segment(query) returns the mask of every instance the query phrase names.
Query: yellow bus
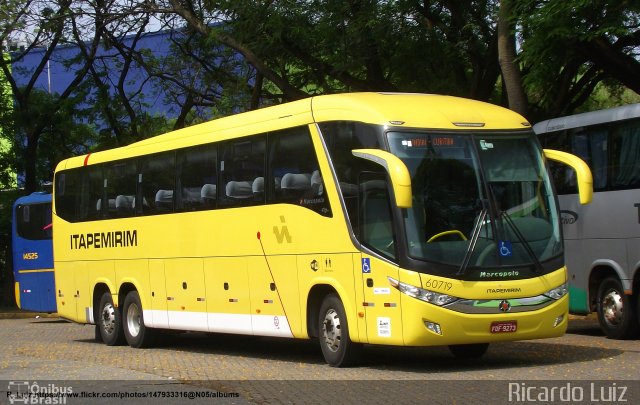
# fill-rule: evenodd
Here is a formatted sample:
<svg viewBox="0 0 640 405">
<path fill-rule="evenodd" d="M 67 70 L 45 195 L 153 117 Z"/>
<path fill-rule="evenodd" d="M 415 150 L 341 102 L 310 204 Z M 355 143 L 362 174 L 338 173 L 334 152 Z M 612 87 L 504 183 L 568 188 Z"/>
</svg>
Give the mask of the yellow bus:
<svg viewBox="0 0 640 405">
<path fill-rule="evenodd" d="M 529 123 L 511 111 L 485 103 L 447 96 L 414 94 L 355 93 L 319 96 L 210 121 L 122 147 L 63 160 L 56 168 L 54 198 L 54 253 L 58 314 L 78 323 L 96 324 L 97 333 L 107 345 L 151 346 L 156 331 L 170 329 L 319 340 L 325 360 L 334 367 L 355 364 L 364 344 L 413 346 L 448 345 L 455 356 L 480 357 L 491 342 L 562 336 L 567 327 L 567 280 L 557 205 L 544 157 L 566 163 L 577 171 L 582 202 L 591 200 L 590 170 L 581 160 L 567 153 L 541 149 Z"/>
</svg>

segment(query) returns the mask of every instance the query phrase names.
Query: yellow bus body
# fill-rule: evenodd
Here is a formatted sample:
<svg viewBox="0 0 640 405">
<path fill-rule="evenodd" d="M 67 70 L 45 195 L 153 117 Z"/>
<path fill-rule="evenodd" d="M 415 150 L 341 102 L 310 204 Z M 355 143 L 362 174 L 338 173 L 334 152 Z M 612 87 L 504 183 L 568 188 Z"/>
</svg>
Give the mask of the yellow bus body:
<svg viewBox="0 0 640 405">
<path fill-rule="evenodd" d="M 56 173 L 65 170 L 197 145 L 223 141 L 298 126 L 308 126 L 333 215 L 329 218 L 295 205 L 276 204 L 71 223 L 59 217 L 55 205 L 53 218 L 55 271 L 58 314 L 78 323 L 96 323 L 98 301 L 101 293 L 110 292 L 116 307 L 121 306 L 126 293 L 135 289 L 139 294 L 146 327 L 301 338 L 309 338 L 319 297 L 331 292 L 337 294 L 343 303 L 352 342 L 414 346 L 464 344 L 561 336 L 567 327 L 568 300 L 566 296 L 540 310 L 496 315 L 474 315 L 452 311 L 407 296 L 389 285 L 389 277 L 416 286 L 433 285 L 435 280 L 450 283 L 447 293 L 463 299 L 498 300 L 539 295 L 567 281 L 565 268 L 534 278 L 505 281 L 463 281 L 434 276 L 400 268 L 391 262 L 362 251 L 351 237 L 332 167 L 327 155 L 316 123 L 345 120 L 388 126 L 449 130 L 463 133 L 472 129 L 467 124 L 482 124 L 482 130 L 521 130 L 530 126 L 522 117 L 507 110 L 484 103 L 452 97 L 431 95 L 363 93 L 321 96 L 236 115 L 193 126 L 119 148 L 68 159 L 58 165 Z M 490 333 L 490 324 L 497 319 L 517 321 L 518 329 L 515 333 Z M 373 289 L 366 285 L 362 264 L 365 258 L 369 259 Z M 119 246 L 97 246 L 109 237 L 122 240 Z M 425 322 L 438 323 L 444 332 L 439 334 L 427 329 Z"/>
</svg>

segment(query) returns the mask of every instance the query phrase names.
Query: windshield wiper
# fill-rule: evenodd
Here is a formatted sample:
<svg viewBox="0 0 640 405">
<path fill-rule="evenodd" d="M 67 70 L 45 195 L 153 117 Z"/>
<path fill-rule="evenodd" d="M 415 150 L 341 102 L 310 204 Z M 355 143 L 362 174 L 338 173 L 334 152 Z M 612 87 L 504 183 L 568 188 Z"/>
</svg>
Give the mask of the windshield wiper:
<svg viewBox="0 0 640 405">
<path fill-rule="evenodd" d="M 463 275 L 466 271 L 470 262 L 482 229 L 482 227 L 485 221 L 488 211 L 486 208 L 483 208 L 474 225 L 473 232 L 465 255 L 462 263 L 456 275 Z"/>
<path fill-rule="evenodd" d="M 530 245 L 524 237 L 517 226 L 515 224 L 509 214 L 505 211 L 501 211 L 500 218 L 504 218 L 506 223 L 510 226 L 525 249 L 527 253 L 533 261 L 535 265 L 534 271 L 543 271 L 542 265 L 533 251 Z"/>
</svg>

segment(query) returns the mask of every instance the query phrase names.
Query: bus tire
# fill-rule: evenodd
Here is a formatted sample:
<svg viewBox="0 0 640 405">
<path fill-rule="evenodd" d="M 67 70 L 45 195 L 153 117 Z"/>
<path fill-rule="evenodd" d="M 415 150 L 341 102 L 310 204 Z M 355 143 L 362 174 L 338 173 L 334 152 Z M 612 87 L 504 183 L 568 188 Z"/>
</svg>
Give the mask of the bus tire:
<svg viewBox="0 0 640 405">
<path fill-rule="evenodd" d="M 123 323 L 124 335 L 127 342 L 131 347 L 138 348 L 149 347 L 153 342 L 153 331 L 144 325 L 143 311 L 138 292 L 134 290 L 129 292 L 125 298 L 123 308 Z"/>
<path fill-rule="evenodd" d="M 362 344 L 355 343 L 350 340 L 346 314 L 342 303 L 338 296 L 334 294 L 330 294 L 325 297 L 320 308 L 318 328 L 319 332 L 319 340 L 322 352 L 326 362 L 333 367 L 346 367 L 354 365 L 358 362 L 362 351 Z"/>
<path fill-rule="evenodd" d="M 616 339 L 629 339 L 635 336 L 638 329 L 638 320 L 634 313 L 631 297 L 624 294 L 624 290 L 621 282 L 617 277 L 607 277 L 600 285 L 598 289 L 597 304 L 597 310 L 598 318 L 601 328 L 609 338 Z"/>
<path fill-rule="evenodd" d="M 111 346 L 121 345 L 124 344 L 124 337 L 122 329 L 121 316 L 120 310 L 114 306 L 113 300 L 111 294 L 107 291 L 102 296 L 99 303 L 98 322 L 99 331 L 101 339 L 106 345 Z"/>
<path fill-rule="evenodd" d="M 477 344 L 468 344 L 450 345 L 449 348 L 450 352 L 457 358 L 464 359 L 476 359 L 482 357 L 486 352 L 489 346 L 489 343 L 481 343 Z"/>
</svg>

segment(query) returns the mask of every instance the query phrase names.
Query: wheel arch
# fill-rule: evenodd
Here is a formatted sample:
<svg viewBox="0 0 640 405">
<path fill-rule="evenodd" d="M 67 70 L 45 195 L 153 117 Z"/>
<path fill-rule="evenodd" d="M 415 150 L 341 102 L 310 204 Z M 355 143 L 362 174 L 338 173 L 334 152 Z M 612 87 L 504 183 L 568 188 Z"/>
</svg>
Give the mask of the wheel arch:
<svg viewBox="0 0 640 405">
<path fill-rule="evenodd" d="M 632 278 L 632 282 L 631 286 L 632 290 L 632 293 L 635 298 L 640 301 L 640 262 L 638 263 L 637 263 L 635 267 L 635 271 Z"/>
<path fill-rule="evenodd" d="M 625 290 L 631 287 L 626 277 L 624 270 L 620 264 L 612 260 L 600 260 L 593 263 L 589 276 L 588 286 L 589 300 L 589 306 L 591 311 L 597 311 L 597 304 L 598 290 L 601 283 L 607 278 L 613 276 L 620 280 Z"/>
<path fill-rule="evenodd" d="M 92 314 L 93 318 L 90 323 L 95 324 L 99 316 L 99 312 L 100 310 L 99 306 L 101 298 L 104 293 L 109 292 L 113 297 L 113 290 L 107 281 L 99 280 L 94 286 L 92 296 L 92 307 L 93 309 Z"/>
<path fill-rule="evenodd" d="M 345 299 L 350 295 L 339 286 L 335 286 L 327 280 L 313 285 L 307 294 L 306 315 L 306 319 L 307 333 L 310 338 L 317 338 L 319 334 L 318 327 L 319 315 L 320 307 L 324 299 L 327 295 L 334 294 L 340 299 L 344 308 L 349 326 L 349 330 L 350 338 L 354 341 L 358 341 L 358 327 L 355 309 L 353 300 Z"/>
<path fill-rule="evenodd" d="M 124 303 L 125 298 L 129 292 L 134 291 L 138 291 L 138 295 L 140 291 L 136 285 L 131 281 L 124 281 L 120 286 L 118 292 L 118 302 L 120 303 Z M 140 297 L 141 299 L 142 301 L 142 297 Z"/>
</svg>

